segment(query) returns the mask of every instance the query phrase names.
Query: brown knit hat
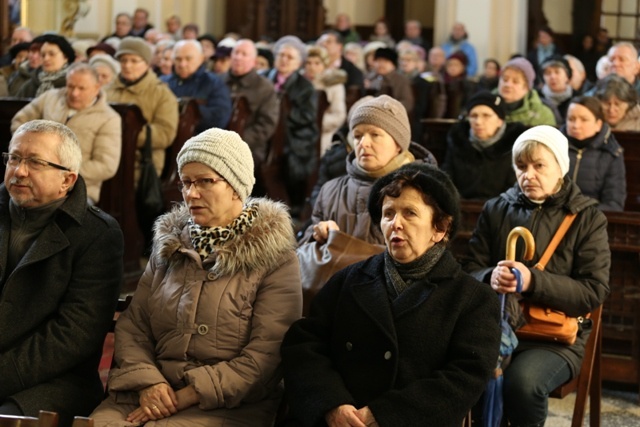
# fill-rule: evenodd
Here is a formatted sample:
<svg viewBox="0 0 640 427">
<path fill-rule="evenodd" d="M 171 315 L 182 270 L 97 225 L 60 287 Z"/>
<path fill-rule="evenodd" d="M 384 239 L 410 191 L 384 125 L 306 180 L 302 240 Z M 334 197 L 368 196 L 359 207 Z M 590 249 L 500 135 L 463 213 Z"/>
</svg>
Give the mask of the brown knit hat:
<svg viewBox="0 0 640 427">
<path fill-rule="evenodd" d="M 352 112 L 349 125 L 351 132 L 359 124 L 368 124 L 380 127 L 389 134 L 400 147 L 404 151 L 408 150 L 411 140 L 411 132 L 409 120 L 405 107 L 398 101 L 386 95 L 382 95 L 363 102 Z"/>
<path fill-rule="evenodd" d="M 243 201 L 250 195 L 255 183 L 253 156 L 247 143 L 235 132 L 215 128 L 211 128 L 187 140 L 177 156 L 178 168 L 181 172 L 184 165 L 191 162 L 201 163 L 209 167 L 223 177 L 236 192 Z"/>
<path fill-rule="evenodd" d="M 131 54 L 136 55 L 140 57 L 148 64 L 150 64 L 152 59 L 152 50 L 150 46 L 144 39 L 138 37 L 128 36 L 122 39 L 116 52 L 115 58 L 119 59 L 121 55 L 127 54 Z"/>
</svg>

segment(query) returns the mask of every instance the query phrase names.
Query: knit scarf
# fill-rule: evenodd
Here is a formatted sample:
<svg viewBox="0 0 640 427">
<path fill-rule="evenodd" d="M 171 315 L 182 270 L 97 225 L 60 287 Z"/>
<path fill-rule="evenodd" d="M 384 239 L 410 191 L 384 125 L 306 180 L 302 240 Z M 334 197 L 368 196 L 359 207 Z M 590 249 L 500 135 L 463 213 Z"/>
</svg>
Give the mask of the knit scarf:
<svg viewBox="0 0 640 427">
<path fill-rule="evenodd" d="M 568 83 L 564 91 L 560 92 L 554 92 L 545 84 L 542 88 L 542 93 L 545 98 L 555 106 L 557 107 L 558 105 L 572 97 L 573 93 L 572 87 Z"/>
<path fill-rule="evenodd" d="M 359 165 L 357 157 L 354 158 L 352 162 L 357 174 L 365 178 L 369 178 L 376 179 L 385 175 L 399 168 L 403 165 L 414 162 L 415 158 L 411 152 L 407 151 L 403 151 L 395 157 L 386 165 L 382 168 L 374 171 L 368 171 L 364 169 Z"/>
<path fill-rule="evenodd" d="M 485 140 L 481 140 L 476 137 L 471 129 L 470 129 L 469 133 L 469 137 L 471 144 L 473 148 L 480 152 L 491 146 L 497 142 L 503 137 L 506 130 L 506 121 L 497 131 L 493 136 Z"/>
<path fill-rule="evenodd" d="M 191 241 L 195 250 L 203 260 L 216 251 L 216 247 L 221 246 L 232 239 L 245 233 L 252 225 L 258 213 L 257 204 L 252 204 L 244 207 L 240 215 L 226 226 L 206 227 L 194 223 L 192 218 L 188 219 L 188 224 Z"/>
<path fill-rule="evenodd" d="M 57 80 L 65 76 L 68 68 L 68 64 L 66 64 L 59 70 L 54 72 L 38 71 L 38 79 L 40 82 L 36 92 L 36 97 L 48 90 L 55 88 L 54 83 Z"/>
<path fill-rule="evenodd" d="M 400 294 L 410 287 L 412 283 L 424 279 L 430 272 L 443 255 L 446 249 L 446 242 L 440 241 L 430 248 L 422 255 L 415 260 L 405 264 L 395 261 L 390 255 L 388 250 L 384 252 L 384 258 L 385 282 L 388 294 L 391 300 L 395 300 Z"/>
</svg>

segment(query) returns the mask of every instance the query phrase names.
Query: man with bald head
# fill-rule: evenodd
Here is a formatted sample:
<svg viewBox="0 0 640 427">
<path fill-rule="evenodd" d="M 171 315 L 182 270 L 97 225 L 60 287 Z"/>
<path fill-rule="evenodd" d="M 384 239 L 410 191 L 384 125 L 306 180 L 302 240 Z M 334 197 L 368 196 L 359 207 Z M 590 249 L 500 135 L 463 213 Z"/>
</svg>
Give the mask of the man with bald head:
<svg viewBox="0 0 640 427">
<path fill-rule="evenodd" d="M 250 113 L 245 125 L 243 137 L 250 147 L 257 167 L 263 162 L 266 154 L 267 141 L 274 133 L 279 116 L 279 102 L 273 84 L 267 79 L 257 74 L 256 68 L 257 49 L 253 41 L 246 39 L 240 39 L 236 44 L 231 53 L 231 65 L 229 71 L 223 74 L 222 77 L 234 98 L 242 96 L 246 98 L 248 102 Z M 259 181 L 254 189 L 254 195 L 258 195 L 263 191 Z"/>
<path fill-rule="evenodd" d="M 181 40 L 174 45 L 173 52 L 173 58 L 174 70 L 172 74 L 161 78 L 162 81 L 166 82 L 177 98 L 192 98 L 197 101 L 201 117 L 200 121 L 195 130 L 196 134 L 211 128 L 226 128 L 231 115 L 231 100 L 228 88 L 218 76 L 206 70 L 204 63 L 204 54 L 201 44 L 196 40 Z"/>
</svg>

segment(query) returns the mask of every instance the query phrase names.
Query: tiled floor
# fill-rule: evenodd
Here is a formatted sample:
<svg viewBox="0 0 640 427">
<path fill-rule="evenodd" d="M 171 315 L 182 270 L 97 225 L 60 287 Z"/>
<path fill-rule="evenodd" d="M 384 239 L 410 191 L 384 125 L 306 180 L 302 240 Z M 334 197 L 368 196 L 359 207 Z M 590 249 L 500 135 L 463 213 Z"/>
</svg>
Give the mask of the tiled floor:
<svg viewBox="0 0 640 427">
<path fill-rule="evenodd" d="M 634 391 L 628 387 L 622 387 L 611 384 L 606 384 L 603 388 L 602 400 L 601 409 L 602 407 L 601 424 L 602 427 L 640 427 L 640 406 L 639 397 L 637 389 Z M 570 427 L 571 423 L 573 408 L 575 399 L 575 395 L 572 394 L 561 400 L 557 399 L 549 399 L 549 415 L 545 427 Z M 584 426 L 589 426 L 588 412 L 585 418 Z"/>
</svg>

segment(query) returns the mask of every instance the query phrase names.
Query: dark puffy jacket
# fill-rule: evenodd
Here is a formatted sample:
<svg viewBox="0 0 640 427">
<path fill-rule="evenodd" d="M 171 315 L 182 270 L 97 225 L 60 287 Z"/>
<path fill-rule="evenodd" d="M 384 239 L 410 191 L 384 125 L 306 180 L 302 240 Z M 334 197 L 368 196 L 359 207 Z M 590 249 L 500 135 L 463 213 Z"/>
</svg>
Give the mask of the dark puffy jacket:
<svg viewBox="0 0 640 427">
<path fill-rule="evenodd" d="M 442 167 L 444 171 L 448 173 L 463 199 L 488 199 L 497 196 L 511 187 L 516 181 L 515 174 L 512 164 L 512 147 L 516 139 L 526 128 L 521 122 L 507 123 L 504 135 L 499 141 L 483 150 L 479 151 L 472 146 L 470 140 L 470 123 L 465 120 L 454 124 L 450 129 L 447 136 L 447 147 L 445 159 Z"/>
<path fill-rule="evenodd" d="M 567 135 L 566 126 L 561 127 L 561 131 L 568 136 L 570 165 L 569 176 L 580 188 L 583 194 L 598 200 L 600 210 L 623 211 L 626 197 L 626 175 L 623 150 L 612 133 L 608 125 L 604 124 L 601 130 L 584 145 L 585 141 L 581 143 Z"/>
<path fill-rule="evenodd" d="M 493 270 L 499 261 L 504 260 L 507 236 L 515 226 L 524 226 L 532 232 L 536 245 L 534 257 L 531 261 L 522 261 L 519 255 L 517 259 L 529 267 L 532 277 L 531 288 L 522 294 L 525 300 L 562 311 L 573 317 L 583 316 L 602 304 L 610 292 L 609 275 L 611 256 L 608 241 L 606 216 L 596 207 L 596 201 L 583 195 L 571 179 L 565 176 L 563 186 L 559 192 L 551 196 L 542 204 L 535 204 L 526 198 L 517 184 L 507 191 L 486 203 L 481 214 L 469 243 L 469 255 L 463 259 L 463 268 L 475 278 L 488 284 Z M 590 323 L 585 323 L 581 328 L 576 342 L 570 346 L 548 342 L 536 342 L 521 340 L 515 353 L 532 348 L 543 348 L 556 353 L 567 361 L 573 376 L 578 372 L 584 352 L 584 347 L 590 333 Z M 578 213 L 577 217 L 556 249 L 543 272 L 534 268 L 567 213 Z M 523 253 L 523 246 L 518 246 L 517 254 Z"/>
<path fill-rule="evenodd" d="M 313 85 L 299 73 L 293 73 L 286 81 L 281 89 L 288 97 L 291 107 L 286 122 L 286 140 L 285 153 L 287 158 L 289 177 L 298 180 L 305 180 L 315 168 L 318 160 L 317 149 L 317 143 L 319 136 L 319 132 L 316 119 L 317 113 L 317 96 Z M 278 71 L 274 69 L 270 74 L 270 78 L 274 83 Z"/>
</svg>

